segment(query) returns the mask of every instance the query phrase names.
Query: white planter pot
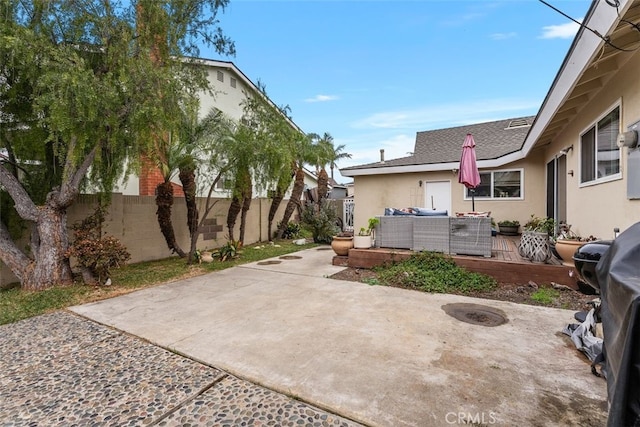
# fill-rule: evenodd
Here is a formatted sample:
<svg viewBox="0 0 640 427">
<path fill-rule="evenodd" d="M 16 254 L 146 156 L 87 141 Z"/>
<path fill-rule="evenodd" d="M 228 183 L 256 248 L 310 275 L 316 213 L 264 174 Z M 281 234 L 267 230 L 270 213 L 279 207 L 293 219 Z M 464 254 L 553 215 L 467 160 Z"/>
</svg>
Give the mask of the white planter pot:
<svg viewBox="0 0 640 427">
<path fill-rule="evenodd" d="M 370 236 L 354 236 L 353 238 L 354 248 L 359 249 L 367 249 L 371 247 L 372 245 L 372 236 L 368 235 Z"/>
<path fill-rule="evenodd" d="M 548 233 L 526 231 L 522 234 L 518 249 L 518 251 L 521 256 L 537 263 L 544 263 L 551 258 L 551 252 L 549 242 Z"/>
</svg>

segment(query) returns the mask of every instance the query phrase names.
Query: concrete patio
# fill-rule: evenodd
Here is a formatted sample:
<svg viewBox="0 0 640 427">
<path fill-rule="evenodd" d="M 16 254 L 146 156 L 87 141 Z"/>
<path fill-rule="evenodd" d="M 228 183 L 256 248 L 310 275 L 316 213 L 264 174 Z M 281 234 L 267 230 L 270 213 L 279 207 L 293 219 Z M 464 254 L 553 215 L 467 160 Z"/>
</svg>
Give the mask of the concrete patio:
<svg viewBox="0 0 640 427">
<path fill-rule="evenodd" d="M 559 331 L 574 318 L 572 312 L 516 304 L 371 286 L 326 278 L 342 268 L 331 265 L 332 252 L 320 248 L 155 287 L 130 294 L 0 326 L 0 426 L 160 425 L 165 426 L 203 425 L 338 426 L 443 426 L 456 424 L 549 426 L 553 425 L 600 426 L 606 424 L 606 381 L 591 374 L 587 361 Z M 445 313 L 460 304 L 473 304 L 475 325 L 463 322 Z M 508 322 L 490 328 L 482 317 L 501 313 Z"/>
<path fill-rule="evenodd" d="M 73 312 L 134 335 L 255 384 L 366 425 L 393 426 L 448 425 L 469 422 L 499 425 L 603 425 L 606 420 L 606 382 L 592 375 L 587 361 L 560 332 L 566 323 L 575 322 L 570 311 L 445 295 L 436 295 L 327 279 L 341 268 L 331 265 L 332 251 L 311 249 L 269 262 L 255 263 L 148 289 L 111 299 L 72 308 Z M 508 321 L 503 325 L 490 327 L 462 322 L 446 314 L 442 306 L 455 303 L 473 303 L 503 312 Z"/>
</svg>

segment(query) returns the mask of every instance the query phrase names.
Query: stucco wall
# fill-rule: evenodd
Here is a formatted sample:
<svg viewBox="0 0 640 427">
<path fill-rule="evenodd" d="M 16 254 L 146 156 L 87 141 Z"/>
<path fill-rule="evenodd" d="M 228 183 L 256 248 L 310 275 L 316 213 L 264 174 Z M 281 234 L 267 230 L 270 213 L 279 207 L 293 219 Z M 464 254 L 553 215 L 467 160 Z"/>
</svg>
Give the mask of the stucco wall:
<svg viewBox="0 0 640 427">
<path fill-rule="evenodd" d="M 577 116 L 545 151 L 545 163 L 549 162 L 562 148 L 572 145 L 574 149 L 566 155 L 567 170 L 574 170 L 574 176 L 567 175 L 567 222 L 572 225 L 572 229 L 582 235 L 592 235 L 602 238 L 612 238 L 614 226 L 622 231 L 640 220 L 640 200 L 628 200 L 627 195 L 627 148 L 621 150 L 621 165 L 622 177 L 618 180 L 580 187 L 580 134 L 611 108 L 616 102 L 621 101 L 621 130 L 627 131 L 627 126 L 640 120 L 640 80 L 637 75 L 640 68 L 640 51 L 636 53 L 602 89 L 599 94 L 587 103 Z"/>
<path fill-rule="evenodd" d="M 384 175 L 358 176 L 354 177 L 355 223 L 356 230 L 365 225 L 368 218 L 383 214 L 385 207 L 403 208 L 408 207 L 428 207 L 425 198 L 426 183 L 430 181 L 449 181 L 451 190 L 451 216 L 456 212 L 472 211 L 472 200 L 464 200 L 464 186 L 458 183 L 458 176 L 448 169 L 447 171 Z M 538 150 L 524 160 L 512 163 L 500 168 L 483 170 L 480 172 L 513 169 L 523 169 L 524 181 L 524 196 L 521 200 L 489 199 L 475 198 L 475 211 L 491 211 L 491 215 L 497 222 L 504 219 L 517 220 L 524 224 L 532 214 L 544 217 L 546 208 L 545 194 L 545 167 L 543 163 L 543 153 Z"/>
</svg>

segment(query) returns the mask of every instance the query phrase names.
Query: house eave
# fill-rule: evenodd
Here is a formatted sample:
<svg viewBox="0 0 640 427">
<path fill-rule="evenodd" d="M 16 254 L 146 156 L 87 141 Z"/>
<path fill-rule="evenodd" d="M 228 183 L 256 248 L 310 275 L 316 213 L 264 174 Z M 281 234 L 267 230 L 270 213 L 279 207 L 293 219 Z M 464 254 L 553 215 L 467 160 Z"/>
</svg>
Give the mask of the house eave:
<svg viewBox="0 0 640 427">
<path fill-rule="evenodd" d="M 421 164 L 401 166 L 381 166 L 369 168 L 354 169 L 344 170 L 340 170 L 341 175 L 347 177 L 396 174 L 413 173 L 448 171 L 459 169 L 459 162 L 452 162 L 429 164 Z M 525 158 L 524 152 L 520 150 L 495 159 L 481 160 L 477 161 L 478 168 L 482 169 L 495 168 L 501 167 L 508 164 Z"/>
<path fill-rule="evenodd" d="M 537 146 L 543 146 L 550 143 L 563 131 L 565 127 L 595 95 L 602 87 L 605 81 L 613 75 L 620 65 L 617 59 L 622 52 L 606 46 L 604 41 L 593 32 L 581 27 L 550 88 L 523 145 L 522 149 L 525 155 Z M 607 2 L 593 2 L 583 23 L 599 34 L 607 36 L 617 31 L 620 21 L 637 0 L 620 0 L 619 12 Z M 605 48 L 609 49 L 607 56 L 603 55 Z"/>
</svg>

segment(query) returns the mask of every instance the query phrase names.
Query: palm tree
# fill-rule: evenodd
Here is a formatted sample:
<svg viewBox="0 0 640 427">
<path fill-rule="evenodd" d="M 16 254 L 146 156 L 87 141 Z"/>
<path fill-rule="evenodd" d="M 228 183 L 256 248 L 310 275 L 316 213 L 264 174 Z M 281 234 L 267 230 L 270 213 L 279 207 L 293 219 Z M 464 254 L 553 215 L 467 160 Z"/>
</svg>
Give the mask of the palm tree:
<svg viewBox="0 0 640 427">
<path fill-rule="evenodd" d="M 351 154 L 343 152 L 345 145 L 334 146 L 333 137 L 327 132 L 325 132 L 322 137 L 317 138 L 316 143 L 318 147 L 317 152 L 317 160 L 318 188 L 319 200 L 327 197 L 328 191 L 328 176 L 326 170 L 326 165 L 329 164 L 331 168 L 331 179 L 333 180 L 334 176 L 333 171 L 337 161 L 344 158 L 351 158 Z"/>
<path fill-rule="evenodd" d="M 151 160 L 157 166 L 161 173 L 163 181 L 156 186 L 156 201 L 157 209 L 156 214 L 159 226 L 169 249 L 181 257 L 186 257 L 185 253 L 180 247 L 176 240 L 172 222 L 173 188 L 171 180 L 174 175 L 179 163 L 183 162 L 184 146 L 172 138 L 172 133 L 168 133 L 163 137 L 156 138 L 156 148 L 153 153 Z"/>
<path fill-rule="evenodd" d="M 330 154 L 330 162 L 331 176 L 332 181 L 334 178 L 334 169 L 337 165 L 336 164 L 339 160 L 347 158 L 349 159 L 353 157 L 350 153 L 342 152 L 345 148 L 345 144 L 338 145 L 336 148 L 332 143 Z"/>
<path fill-rule="evenodd" d="M 326 198 L 328 194 L 328 175 L 326 171 L 326 166 L 330 161 L 330 153 L 333 148 L 333 137 L 328 133 L 326 131 L 322 137 L 316 136 L 315 143 L 315 149 L 314 151 L 316 159 L 315 166 L 316 164 L 316 169 L 318 188 L 318 199 L 317 203 L 320 204 L 322 199 Z"/>
</svg>

